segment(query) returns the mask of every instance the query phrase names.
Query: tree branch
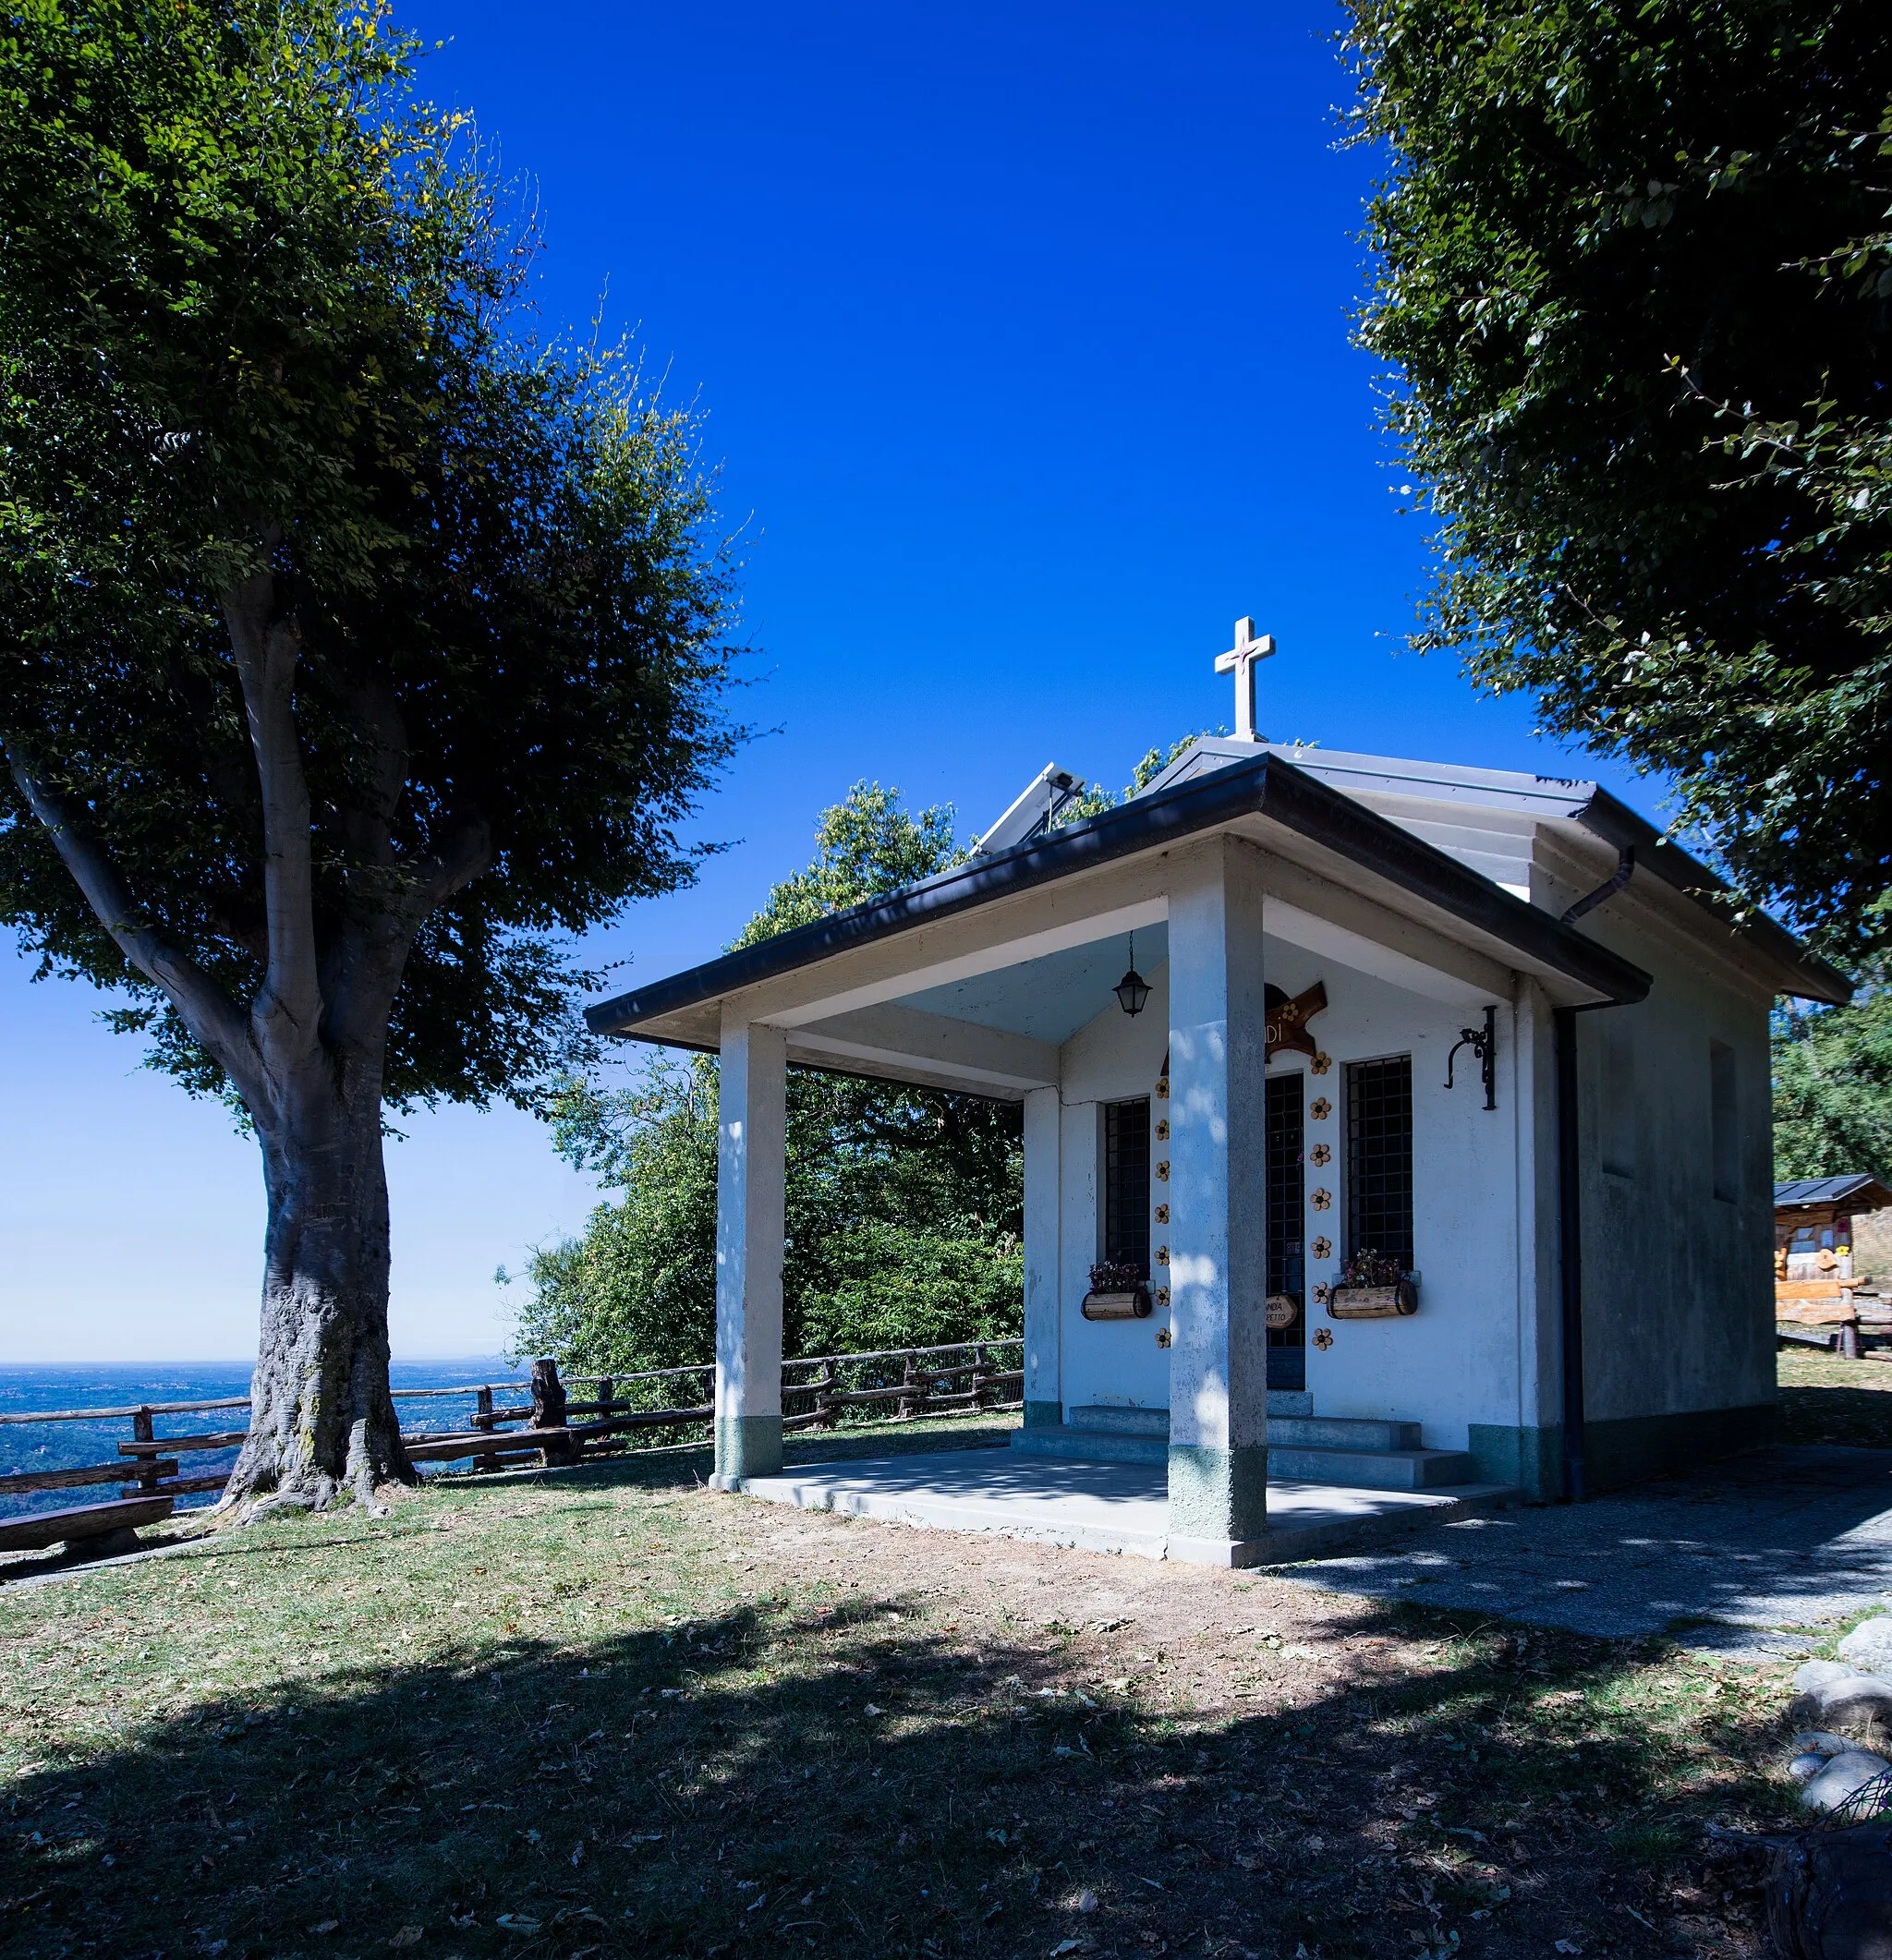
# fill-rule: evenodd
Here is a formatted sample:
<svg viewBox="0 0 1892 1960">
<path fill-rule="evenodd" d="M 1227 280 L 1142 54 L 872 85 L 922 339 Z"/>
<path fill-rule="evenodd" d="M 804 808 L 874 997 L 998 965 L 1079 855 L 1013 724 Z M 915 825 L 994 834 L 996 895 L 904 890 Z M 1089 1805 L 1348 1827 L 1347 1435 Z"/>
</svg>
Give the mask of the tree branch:
<svg viewBox="0 0 1892 1960">
<path fill-rule="evenodd" d="M 354 1045 L 378 1035 L 384 1028 L 415 934 L 431 912 L 491 866 L 492 853 L 490 826 L 482 817 L 461 816 L 443 824 L 435 849 L 422 861 L 401 867 L 396 875 L 405 888 L 374 906 L 369 929 L 354 925 L 341 934 L 326 977 L 327 1025 L 332 1040 Z"/>
<path fill-rule="evenodd" d="M 4 750 L 14 780 L 100 922 L 136 970 L 164 993 L 196 1040 L 234 1082 L 256 1118 L 265 1117 L 272 1105 L 243 1015 L 194 961 L 138 919 L 139 908 L 123 877 L 104 848 L 85 829 L 21 740 L 8 736 Z"/>
<path fill-rule="evenodd" d="M 275 1052 L 285 1045 L 305 1055 L 319 1042 L 322 1003 L 315 924 L 309 796 L 294 719 L 293 692 L 301 636 L 295 618 L 278 611 L 273 574 L 265 569 L 224 596 L 224 610 L 235 656 L 262 799 L 267 959 L 264 983 L 251 1010 L 261 1048 L 273 1070 L 291 1058 Z"/>
<path fill-rule="evenodd" d="M 491 827 L 481 816 L 461 815 L 450 818 L 442 829 L 431 853 L 418 864 L 407 907 L 416 930 L 428 914 L 491 867 L 492 853 Z"/>
</svg>

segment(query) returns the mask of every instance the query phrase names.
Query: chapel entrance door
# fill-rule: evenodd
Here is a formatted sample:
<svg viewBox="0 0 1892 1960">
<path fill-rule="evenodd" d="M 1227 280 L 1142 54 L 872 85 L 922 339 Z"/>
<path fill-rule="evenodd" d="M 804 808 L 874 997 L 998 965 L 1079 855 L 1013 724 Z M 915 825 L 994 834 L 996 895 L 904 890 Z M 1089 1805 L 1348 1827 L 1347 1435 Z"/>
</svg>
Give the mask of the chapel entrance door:
<svg viewBox="0 0 1892 1960">
<path fill-rule="evenodd" d="M 1292 1301 L 1295 1311 L 1291 1325 L 1267 1329 L 1267 1385 L 1270 1389 L 1303 1390 L 1305 1377 L 1304 1138 L 1303 1074 L 1269 1076 L 1266 1083 L 1266 1247 L 1269 1299 Z"/>
</svg>

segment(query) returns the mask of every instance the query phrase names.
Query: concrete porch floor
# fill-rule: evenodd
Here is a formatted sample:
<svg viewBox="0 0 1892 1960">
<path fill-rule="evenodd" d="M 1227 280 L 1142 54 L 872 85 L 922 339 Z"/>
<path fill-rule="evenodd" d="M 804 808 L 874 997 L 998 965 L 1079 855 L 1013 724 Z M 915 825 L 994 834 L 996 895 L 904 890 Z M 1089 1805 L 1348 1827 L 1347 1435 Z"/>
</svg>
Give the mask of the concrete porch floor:
<svg viewBox="0 0 1892 1960">
<path fill-rule="evenodd" d="M 800 1465 L 743 1482 L 743 1494 L 762 1500 L 933 1529 L 1000 1535 L 1055 1546 L 1159 1559 L 1172 1555 L 1165 1472 L 1148 1465 L 1023 1458 L 1008 1449 L 964 1449 L 950 1452 Z M 1269 1528 L 1264 1536 L 1236 1546 L 1229 1562 L 1247 1567 L 1285 1563 L 1352 1550 L 1404 1533 L 1502 1509 L 1521 1495 L 1507 1486 L 1465 1484 L 1440 1491 L 1397 1491 L 1271 1479 L 1268 1487 Z"/>
</svg>

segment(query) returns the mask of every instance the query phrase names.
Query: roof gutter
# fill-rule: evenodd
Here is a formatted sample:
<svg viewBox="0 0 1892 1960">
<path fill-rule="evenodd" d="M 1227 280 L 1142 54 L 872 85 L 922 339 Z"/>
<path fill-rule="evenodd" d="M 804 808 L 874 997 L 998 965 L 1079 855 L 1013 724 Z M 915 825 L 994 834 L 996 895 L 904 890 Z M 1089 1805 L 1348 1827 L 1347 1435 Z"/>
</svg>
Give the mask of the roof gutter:
<svg viewBox="0 0 1892 1960">
<path fill-rule="evenodd" d="M 1853 984 L 1842 972 L 1811 953 L 1788 929 L 1761 909 L 1745 904 L 1725 881 L 1611 793 L 1599 788 L 1576 821 L 1603 841 L 1635 857 L 1650 873 L 1713 914 L 1723 926 L 1750 941 L 1776 965 L 1788 984 L 1778 991 L 1832 1005 L 1846 1005 L 1853 998 Z"/>
<path fill-rule="evenodd" d="M 970 861 L 940 877 L 763 941 L 585 1010 L 593 1034 L 662 1038 L 644 1032 L 647 1023 L 920 926 L 1143 853 L 1177 845 L 1251 814 L 1336 853 L 1615 1003 L 1640 1000 L 1649 991 L 1650 976 L 1628 962 L 1347 796 L 1276 756 L 1262 754 L 1014 847 Z"/>
</svg>

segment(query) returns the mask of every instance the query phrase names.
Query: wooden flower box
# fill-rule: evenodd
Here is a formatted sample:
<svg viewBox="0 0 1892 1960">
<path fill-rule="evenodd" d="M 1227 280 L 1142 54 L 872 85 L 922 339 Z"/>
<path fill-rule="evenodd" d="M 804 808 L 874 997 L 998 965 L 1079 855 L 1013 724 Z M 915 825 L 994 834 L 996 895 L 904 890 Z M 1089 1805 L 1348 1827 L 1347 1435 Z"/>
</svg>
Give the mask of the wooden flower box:
<svg viewBox="0 0 1892 1960">
<path fill-rule="evenodd" d="M 1334 1287 L 1326 1310 L 1334 1320 L 1350 1320 L 1406 1317 L 1417 1313 L 1418 1292 L 1415 1281 L 1408 1276 L 1389 1287 Z"/>
<path fill-rule="evenodd" d="M 1148 1288 L 1140 1285 L 1133 1289 L 1115 1290 L 1092 1290 L 1085 1296 L 1081 1307 L 1082 1317 L 1094 1321 L 1124 1320 L 1146 1318 L 1152 1313 L 1152 1307 Z"/>
</svg>

